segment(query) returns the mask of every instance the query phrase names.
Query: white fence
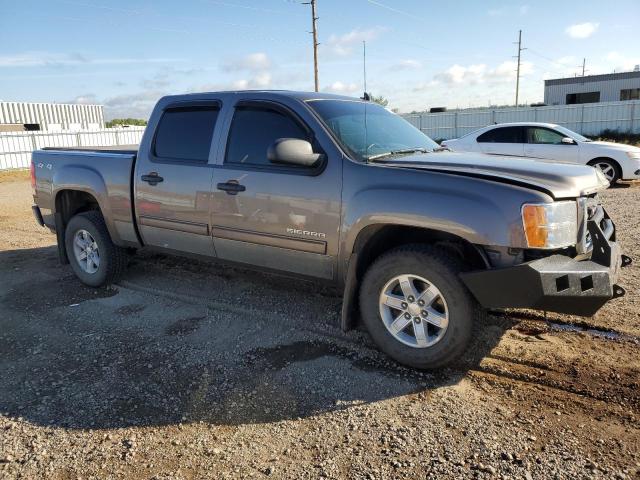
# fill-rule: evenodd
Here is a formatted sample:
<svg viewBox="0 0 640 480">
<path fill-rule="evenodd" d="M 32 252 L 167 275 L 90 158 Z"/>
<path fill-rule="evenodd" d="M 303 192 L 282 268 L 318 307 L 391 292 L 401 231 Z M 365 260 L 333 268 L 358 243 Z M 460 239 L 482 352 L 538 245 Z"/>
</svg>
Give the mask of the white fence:
<svg viewBox="0 0 640 480">
<path fill-rule="evenodd" d="M 626 101 L 590 104 L 501 109 L 462 110 L 439 113 L 428 113 L 408 115 L 404 116 L 409 122 L 435 140 L 457 138 L 485 126 L 495 123 L 526 121 L 544 122 L 562 125 L 572 130 L 585 135 L 598 135 L 604 130 L 615 130 L 622 133 L 640 133 L 640 101 Z"/>
<path fill-rule="evenodd" d="M 92 131 L 60 132 L 51 133 L 39 132 L 14 132 L 0 133 L 0 170 L 20 168 L 28 168 L 32 151 L 46 147 L 79 147 L 131 145 L 140 143 L 145 127 L 130 127 L 125 129 L 108 129 Z"/>
</svg>

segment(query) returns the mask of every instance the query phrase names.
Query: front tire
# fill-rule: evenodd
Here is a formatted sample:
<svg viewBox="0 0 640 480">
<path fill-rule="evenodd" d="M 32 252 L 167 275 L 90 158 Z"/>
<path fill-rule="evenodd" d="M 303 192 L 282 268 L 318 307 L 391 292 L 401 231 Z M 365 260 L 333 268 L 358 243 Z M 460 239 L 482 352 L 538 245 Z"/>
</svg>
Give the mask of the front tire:
<svg viewBox="0 0 640 480">
<path fill-rule="evenodd" d="M 474 319 L 482 310 L 457 275 L 463 270 L 463 265 L 458 259 L 442 249 L 426 246 L 415 245 L 397 248 L 379 257 L 367 270 L 360 289 L 360 306 L 363 320 L 372 338 L 380 349 L 401 364 L 421 369 L 436 369 L 450 364 L 462 355 L 470 340 Z"/>
<path fill-rule="evenodd" d="M 619 165 L 614 161 L 610 159 L 606 158 L 599 158 L 593 160 L 589 162 L 589 165 L 600 170 L 608 180 L 611 186 L 615 185 L 621 177 L 621 170 Z"/>
<path fill-rule="evenodd" d="M 115 282 L 125 270 L 128 262 L 128 257 L 126 249 L 116 246 L 112 241 L 101 213 L 97 211 L 91 211 L 78 214 L 71 218 L 65 229 L 65 244 L 70 264 L 75 274 L 84 284 L 94 287 L 98 287 Z"/>
</svg>

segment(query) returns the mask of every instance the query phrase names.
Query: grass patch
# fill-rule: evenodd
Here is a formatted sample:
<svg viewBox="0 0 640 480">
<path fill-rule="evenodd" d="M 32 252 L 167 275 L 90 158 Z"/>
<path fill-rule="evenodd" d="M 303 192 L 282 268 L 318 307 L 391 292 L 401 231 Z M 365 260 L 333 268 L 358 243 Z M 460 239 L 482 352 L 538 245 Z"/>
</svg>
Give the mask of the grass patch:
<svg viewBox="0 0 640 480">
<path fill-rule="evenodd" d="M 0 183 L 22 181 L 29 181 L 30 175 L 28 169 L 12 169 L 10 170 L 0 170 Z"/>
</svg>

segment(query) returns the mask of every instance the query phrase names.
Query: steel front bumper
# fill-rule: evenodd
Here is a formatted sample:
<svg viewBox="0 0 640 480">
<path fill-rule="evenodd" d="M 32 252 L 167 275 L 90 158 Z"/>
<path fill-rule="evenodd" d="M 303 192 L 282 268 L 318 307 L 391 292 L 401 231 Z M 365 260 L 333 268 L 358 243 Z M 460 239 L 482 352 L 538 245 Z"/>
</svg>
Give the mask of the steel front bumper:
<svg viewBox="0 0 640 480">
<path fill-rule="evenodd" d="M 616 284 L 621 268 L 630 264 L 632 259 L 621 254 L 619 244 L 609 239 L 616 239 L 612 222 L 606 217 L 597 221 L 588 221 L 587 228 L 593 242 L 593 247 L 590 260 L 579 260 L 561 255 L 554 255 L 515 266 L 502 269 L 470 272 L 461 274 L 462 280 L 484 308 L 526 308 L 585 316 L 593 316 L 608 300 L 625 295 L 625 290 Z"/>
</svg>

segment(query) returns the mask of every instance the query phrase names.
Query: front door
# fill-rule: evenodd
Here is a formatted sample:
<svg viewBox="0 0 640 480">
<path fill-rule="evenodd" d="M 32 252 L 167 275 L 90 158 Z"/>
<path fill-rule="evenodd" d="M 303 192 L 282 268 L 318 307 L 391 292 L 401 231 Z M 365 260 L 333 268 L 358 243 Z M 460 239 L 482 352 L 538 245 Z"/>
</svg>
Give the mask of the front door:
<svg viewBox="0 0 640 480">
<path fill-rule="evenodd" d="M 210 153 L 219 107 L 215 101 L 206 103 L 170 105 L 164 109 L 151 144 L 138 158 L 134 177 L 136 210 L 139 231 L 145 245 L 172 251 L 185 252 L 209 256 L 215 255 L 210 232 L 210 196 L 213 165 L 209 163 Z"/>
<path fill-rule="evenodd" d="M 335 259 L 338 250 L 341 186 L 341 158 L 330 158 L 326 155 L 318 164 L 311 167 L 292 166 L 272 163 L 267 159 L 267 150 L 274 141 L 281 138 L 295 138 L 309 140 L 318 154 L 324 152 L 307 125 L 287 107 L 273 102 L 251 100 L 237 103 L 233 111 L 223 162 L 214 171 L 212 201 L 212 230 L 217 257 L 232 261 L 321 278 L 332 279 L 335 274 Z"/>
</svg>

